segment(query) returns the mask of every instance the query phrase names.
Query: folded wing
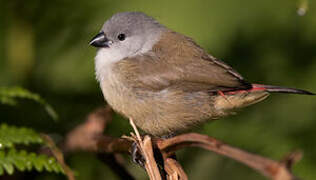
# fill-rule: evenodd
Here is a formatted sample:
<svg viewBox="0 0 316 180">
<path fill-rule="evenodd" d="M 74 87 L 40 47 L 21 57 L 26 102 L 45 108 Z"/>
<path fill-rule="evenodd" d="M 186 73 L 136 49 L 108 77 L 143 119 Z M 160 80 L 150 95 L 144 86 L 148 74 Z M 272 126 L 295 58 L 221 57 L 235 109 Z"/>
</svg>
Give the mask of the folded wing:
<svg viewBox="0 0 316 180">
<path fill-rule="evenodd" d="M 210 92 L 240 90 L 249 89 L 253 86 L 245 81 L 241 75 L 223 62 L 208 54 L 191 39 L 175 32 L 169 32 L 164 34 L 160 41 L 154 46 L 152 51 L 143 55 L 125 59 L 119 62 L 116 69 L 120 71 L 125 81 L 133 87 L 136 88 L 148 89 L 154 91 L 160 91 L 167 88 L 173 87 L 180 88 L 185 91 L 195 91 L 206 90 Z M 132 74 L 128 72 L 134 72 Z"/>
</svg>

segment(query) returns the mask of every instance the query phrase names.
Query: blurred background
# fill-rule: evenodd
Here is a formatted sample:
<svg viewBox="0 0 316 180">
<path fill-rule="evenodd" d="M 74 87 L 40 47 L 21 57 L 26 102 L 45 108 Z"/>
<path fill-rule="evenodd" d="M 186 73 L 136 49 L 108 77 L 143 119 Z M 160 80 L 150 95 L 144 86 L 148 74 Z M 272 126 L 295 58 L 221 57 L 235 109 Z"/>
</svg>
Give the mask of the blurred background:
<svg viewBox="0 0 316 180">
<path fill-rule="evenodd" d="M 12 125 L 33 127 L 38 131 L 62 137 L 69 131 L 85 120 L 86 115 L 96 108 L 106 106 L 94 74 L 94 57 L 97 49 L 88 46 L 88 41 L 98 32 L 105 20 L 115 13 L 125 11 L 142 11 L 154 17 L 163 24 L 194 39 L 210 53 L 228 63 L 247 79 L 252 82 L 301 88 L 316 92 L 316 1 L 309 1 L 306 15 L 300 17 L 297 12 L 298 7 L 305 7 L 304 1 L 272 0 L 207 0 L 186 1 L 176 0 L 170 1 L 124 0 L 110 1 L 102 0 L 78 1 L 64 0 L 47 1 L 37 0 L 0 0 L 0 86 L 21 86 L 41 95 L 56 109 L 61 119 L 55 123 L 38 104 L 27 101 L 13 107 L 0 105 L 0 121 Z M 294 174 L 303 179 L 316 179 L 316 97 L 307 96 L 272 94 L 270 98 L 256 105 L 243 109 L 236 115 L 206 124 L 195 131 L 215 137 L 234 146 L 274 159 L 280 159 L 288 152 L 301 149 L 304 153 L 303 159 L 294 166 Z M 266 179 L 253 170 L 230 159 L 199 149 L 189 148 L 179 152 L 178 157 L 190 179 L 250 179 Z M 77 180 L 97 179 L 118 179 L 110 169 L 99 161 L 93 153 L 77 153 L 69 155 L 66 162 L 77 172 Z M 128 121 L 115 114 L 115 119 L 107 129 L 107 133 L 117 137 L 130 131 Z M 66 179 L 62 176 L 47 173 L 41 174 L 31 172 L 24 174 L 26 179 L 45 179 L 49 180 Z M 139 179 L 147 179 L 144 171 L 128 161 L 129 171 Z"/>
</svg>

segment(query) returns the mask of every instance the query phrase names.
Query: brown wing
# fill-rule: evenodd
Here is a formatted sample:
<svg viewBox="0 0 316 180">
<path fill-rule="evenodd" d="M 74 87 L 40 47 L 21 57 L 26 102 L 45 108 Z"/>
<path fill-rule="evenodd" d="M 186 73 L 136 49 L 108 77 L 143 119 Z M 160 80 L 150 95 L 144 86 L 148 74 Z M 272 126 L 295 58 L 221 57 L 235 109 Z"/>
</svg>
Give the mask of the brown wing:
<svg viewBox="0 0 316 180">
<path fill-rule="evenodd" d="M 191 91 L 206 90 L 212 92 L 219 91 L 226 91 L 243 89 L 247 89 L 251 88 L 251 84 L 247 83 L 240 75 L 229 66 L 208 54 L 191 39 L 175 32 L 169 32 L 164 34 L 159 42 L 154 46 L 152 51 L 143 55 L 125 59 L 121 61 L 117 64 L 117 68 L 124 77 L 128 84 L 136 88 L 140 88 L 154 90 L 162 90 L 171 86 L 180 88 L 184 90 Z"/>
</svg>

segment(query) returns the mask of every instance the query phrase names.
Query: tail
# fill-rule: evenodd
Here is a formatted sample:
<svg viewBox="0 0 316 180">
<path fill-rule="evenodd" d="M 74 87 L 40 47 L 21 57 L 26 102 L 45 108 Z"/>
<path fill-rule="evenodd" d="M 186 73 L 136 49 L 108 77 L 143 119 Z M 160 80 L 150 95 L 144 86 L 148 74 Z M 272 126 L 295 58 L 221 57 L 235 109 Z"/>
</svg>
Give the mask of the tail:
<svg viewBox="0 0 316 180">
<path fill-rule="evenodd" d="M 316 94 L 308 91 L 294 88 L 290 88 L 278 86 L 267 85 L 257 84 L 252 84 L 253 88 L 251 89 L 266 90 L 267 92 L 276 93 L 288 93 L 295 94 L 312 95 L 316 95 Z"/>
</svg>

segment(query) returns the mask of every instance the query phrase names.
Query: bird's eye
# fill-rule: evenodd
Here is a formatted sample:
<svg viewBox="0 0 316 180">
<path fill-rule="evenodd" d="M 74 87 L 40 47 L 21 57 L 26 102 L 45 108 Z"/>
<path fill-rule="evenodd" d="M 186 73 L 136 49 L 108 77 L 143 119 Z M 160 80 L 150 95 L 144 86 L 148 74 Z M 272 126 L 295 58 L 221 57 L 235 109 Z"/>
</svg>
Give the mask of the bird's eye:
<svg viewBox="0 0 316 180">
<path fill-rule="evenodd" d="M 126 37 L 125 34 L 119 34 L 117 38 L 121 41 L 124 41 Z"/>
</svg>

